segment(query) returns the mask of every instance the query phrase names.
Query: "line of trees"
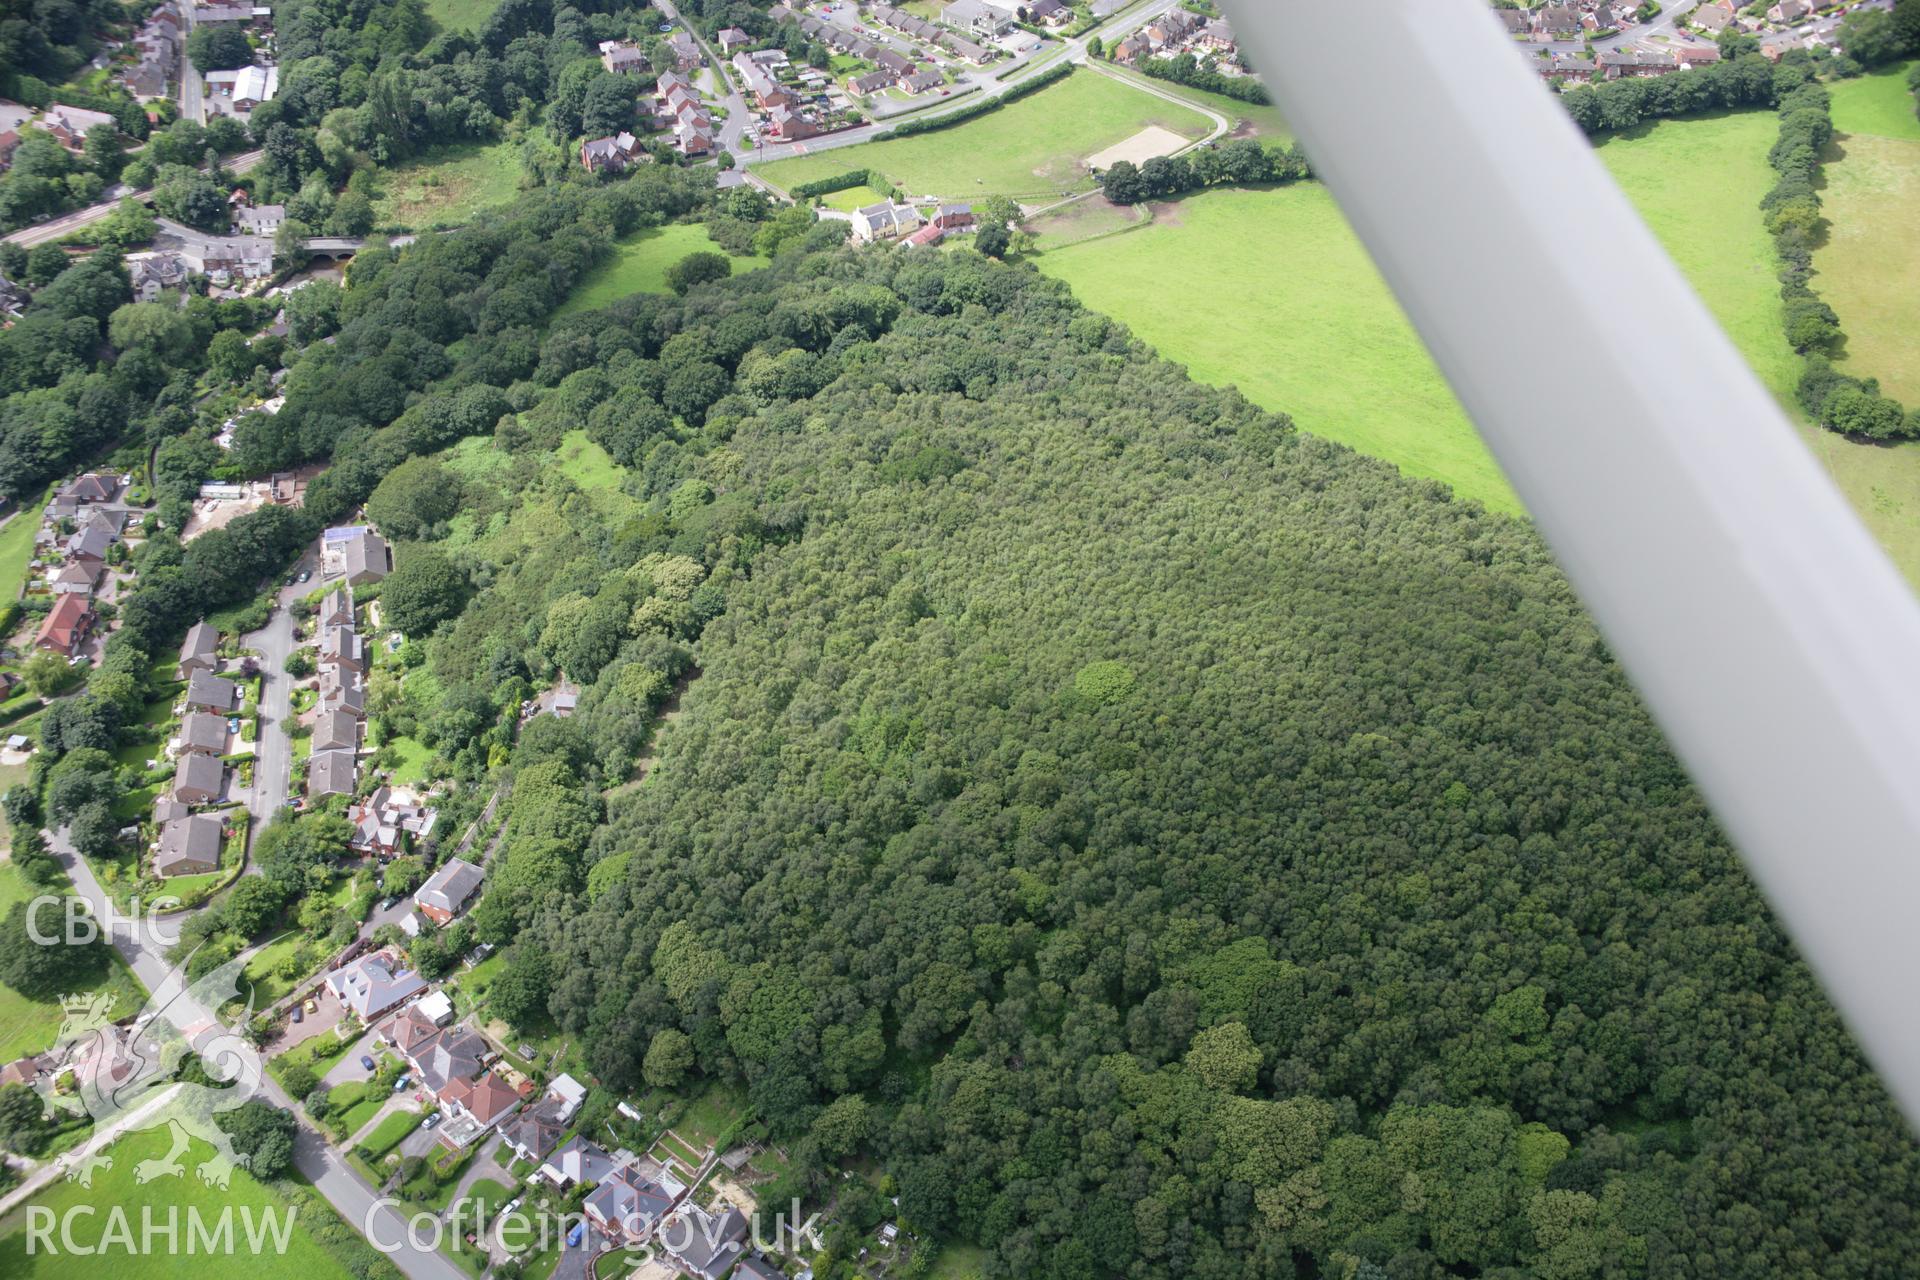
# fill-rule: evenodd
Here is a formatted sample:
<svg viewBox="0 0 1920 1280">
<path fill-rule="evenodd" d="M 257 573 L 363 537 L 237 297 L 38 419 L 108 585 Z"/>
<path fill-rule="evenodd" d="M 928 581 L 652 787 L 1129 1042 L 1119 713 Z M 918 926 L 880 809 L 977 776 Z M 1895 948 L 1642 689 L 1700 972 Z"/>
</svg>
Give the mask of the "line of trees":
<svg viewBox="0 0 1920 1280">
<path fill-rule="evenodd" d="M 1263 84 L 1252 76 L 1227 76 L 1204 65 L 1191 53 L 1182 53 L 1172 58 L 1144 58 L 1136 62 L 1136 69 L 1148 76 L 1257 105 L 1269 104 L 1271 99 Z"/>
<path fill-rule="evenodd" d="M 1137 166 L 1123 159 L 1098 176 L 1103 191 L 1112 202 L 1123 205 L 1173 197 L 1214 186 L 1246 186 L 1305 180 L 1314 176 L 1304 150 L 1295 144 L 1269 148 L 1254 139 L 1247 138 L 1205 147 L 1177 156 L 1152 158 Z"/>
</svg>

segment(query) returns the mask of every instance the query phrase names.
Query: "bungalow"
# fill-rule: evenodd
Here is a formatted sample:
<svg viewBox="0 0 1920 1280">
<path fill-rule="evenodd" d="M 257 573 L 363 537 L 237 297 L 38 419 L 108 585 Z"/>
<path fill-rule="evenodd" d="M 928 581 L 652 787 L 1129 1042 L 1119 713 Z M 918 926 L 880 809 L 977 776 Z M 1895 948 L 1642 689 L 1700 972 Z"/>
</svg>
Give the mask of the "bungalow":
<svg viewBox="0 0 1920 1280">
<path fill-rule="evenodd" d="M 235 709 L 239 701 L 237 685 L 232 681 L 197 669 L 190 675 L 186 696 L 186 705 L 189 710 L 199 709 L 226 715 Z"/>
<path fill-rule="evenodd" d="M 219 630 L 203 619 L 190 627 L 182 644 L 178 665 L 180 679 L 190 679 L 195 672 L 212 673 L 218 666 L 218 650 Z"/>
<path fill-rule="evenodd" d="M 127 516 L 124 511 L 99 507 L 94 507 L 80 521 L 80 528 L 98 530 L 116 539 L 125 531 Z"/>
<path fill-rule="evenodd" d="M 680 1268 L 698 1280 L 719 1280 L 746 1249 L 750 1224 L 743 1213 L 729 1205 L 718 1216 L 696 1205 L 689 1205 L 662 1225 L 657 1237 Z"/>
<path fill-rule="evenodd" d="M 896 77 L 884 71 L 876 71 L 865 75 L 849 77 L 846 82 L 847 91 L 854 96 L 861 97 L 885 90 L 895 82 Z"/>
<path fill-rule="evenodd" d="M 585 1199 L 582 1206 L 586 1215 L 608 1236 L 630 1243 L 637 1243 L 649 1238 L 655 1225 L 672 1212 L 675 1202 L 674 1196 L 630 1167 L 622 1167 L 611 1172 Z"/>
<path fill-rule="evenodd" d="M 883 202 L 857 209 L 852 218 L 854 240 L 863 243 L 895 239 L 910 233 L 919 227 L 921 220 L 917 212 L 910 207 Z"/>
<path fill-rule="evenodd" d="M 537 1162 L 544 1161 L 558 1143 L 567 1126 L 560 1101 L 548 1098 L 521 1112 L 502 1128 L 502 1139 L 519 1159 Z"/>
<path fill-rule="evenodd" d="M 437 869 L 414 895 L 413 900 L 420 913 L 443 927 L 457 916 L 480 886 L 485 874 L 481 868 L 460 858 L 454 858 Z"/>
<path fill-rule="evenodd" d="M 336 750 L 316 751 L 310 756 L 306 793 L 309 800 L 316 801 L 331 795 L 352 795 L 356 785 L 356 755 L 352 750 Z"/>
<path fill-rule="evenodd" d="M 1717 45 L 1687 45 L 1675 47 L 1672 52 L 1681 65 L 1689 67 L 1715 64 L 1721 60 L 1721 52 Z"/>
<path fill-rule="evenodd" d="M 904 77 L 900 81 L 902 88 L 910 94 L 916 95 L 942 87 L 945 83 L 944 77 L 937 71 L 925 69 Z"/>
<path fill-rule="evenodd" d="M 115 538 L 97 528 L 83 528 L 70 537 L 66 544 L 66 552 L 69 558 L 80 561 L 103 564 Z"/>
<path fill-rule="evenodd" d="M 50 574 L 48 580 L 50 589 L 56 594 L 76 594 L 90 597 L 97 585 L 103 569 L 99 564 L 81 561 L 69 561 Z"/>
<path fill-rule="evenodd" d="M 179 757 L 171 793 L 174 799 L 190 805 L 208 804 L 220 800 L 225 790 L 227 771 L 218 758 L 209 755 L 189 753 Z"/>
<path fill-rule="evenodd" d="M 209 813 L 173 819 L 162 827 L 154 861 L 155 870 L 163 877 L 218 871 L 224 839 L 224 828 L 220 818 Z"/>
<path fill-rule="evenodd" d="M 221 756 L 227 753 L 229 736 L 228 721 L 221 716 L 202 712 L 190 712 L 182 718 L 180 732 L 176 740 L 179 753 Z"/>
<path fill-rule="evenodd" d="M 909 75 L 915 70 L 916 65 L 912 60 L 893 50 L 881 50 L 871 60 L 881 69 L 902 77 Z"/>
<path fill-rule="evenodd" d="M 353 1013 L 367 1023 L 426 988 L 427 984 L 417 973 L 405 966 L 397 951 L 383 947 L 327 975 L 326 986 Z"/>
<path fill-rule="evenodd" d="M 584 1138 L 576 1136 L 544 1160 L 537 1174 L 559 1189 L 601 1182 L 619 1166 L 615 1159 L 594 1143 Z"/>
<path fill-rule="evenodd" d="M 598 45 L 600 59 L 604 69 L 610 73 L 628 75 L 644 74 L 652 69 L 644 53 L 632 41 L 604 41 Z"/>
<path fill-rule="evenodd" d="M 36 647 L 58 653 L 70 658 L 76 655 L 98 620 L 84 595 L 69 593 L 60 596 L 44 620 L 35 640 Z"/>
<path fill-rule="evenodd" d="M 322 710 L 315 719 L 311 740 L 311 751 L 316 753 L 336 750 L 357 751 L 361 744 L 362 721 L 345 710 L 336 707 Z"/>
<path fill-rule="evenodd" d="M 472 1080 L 454 1080 L 437 1093 L 439 1098 L 456 1117 L 468 1120 L 469 1124 L 458 1126 L 449 1125 L 440 1132 L 442 1141 L 456 1148 L 463 1147 L 512 1113 L 521 1100 L 517 1091 L 500 1075 L 488 1071 Z"/>
<path fill-rule="evenodd" d="M 944 34 L 938 37 L 937 43 L 954 55 L 977 66 L 982 66 L 991 61 L 995 54 L 989 49 L 954 34 Z"/>
<path fill-rule="evenodd" d="M 752 43 L 751 37 L 743 29 L 736 27 L 727 27 L 719 31 L 716 38 L 724 54 L 730 54 Z"/>
<path fill-rule="evenodd" d="M 341 549 L 344 565 L 345 581 L 353 587 L 380 581 L 392 571 L 393 560 L 389 546 L 380 536 L 370 530 L 361 529 L 345 541 Z"/>
</svg>

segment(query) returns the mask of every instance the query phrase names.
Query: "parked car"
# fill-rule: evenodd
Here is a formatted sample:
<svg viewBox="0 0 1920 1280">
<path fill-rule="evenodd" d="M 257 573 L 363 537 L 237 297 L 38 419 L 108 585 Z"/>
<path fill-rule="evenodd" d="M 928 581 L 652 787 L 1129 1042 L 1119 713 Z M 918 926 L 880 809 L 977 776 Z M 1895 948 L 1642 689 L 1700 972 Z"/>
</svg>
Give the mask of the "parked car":
<svg viewBox="0 0 1920 1280">
<path fill-rule="evenodd" d="M 305 1011 L 309 1014 L 317 1013 L 317 1001 L 309 997 L 304 1003 Z"/>
<path fill-rule="evenodd" d="M 522 1201 L 521 1197 L 516 1196 L 504 1205 L 499 1216 L 503 1218 L 511 1214 L 520 1207 Z"/>
<path fill-rule="evenodd" d="M 368 1055 L 361 1055 L 359 1060 L 364 1069 L 372 1073 L 376 1068 L 376 1062 Z"/>
<path fill-rule="evenodd" d="M 295 1005 L 291 1012 L 291 1021 L 296 1024 L 303 1022 L 304 1018 L 304 1011 L 301 1006 Z"/>
<path fill-rule="evenodd" d="M 399 897 L 397 896 L 390 896 L 382 900 L 379 905 L 379 910 L 384 911 L 390 910 L 399 902 Z"/>
<path fill-rule="evenodd" d="M 303 584 L 309 581 L 311 577 L 311 572 L 303 570 L 298 574 L 298 581 Z"/>
<path fill-rule="evenodd" d="M 443 1116 L 437 1111 L 427 1116 L 420 1127 L 424 1131 L 430 1130 L 437 1126 Z"/>
<path fill-rule="evenodd" d="M 396 1080 L 393 1091 L 397 1093 L 402 1092 L 407 1088 L 410 1082 L 410 1075 L 404 1074 Z"/>
</svg>

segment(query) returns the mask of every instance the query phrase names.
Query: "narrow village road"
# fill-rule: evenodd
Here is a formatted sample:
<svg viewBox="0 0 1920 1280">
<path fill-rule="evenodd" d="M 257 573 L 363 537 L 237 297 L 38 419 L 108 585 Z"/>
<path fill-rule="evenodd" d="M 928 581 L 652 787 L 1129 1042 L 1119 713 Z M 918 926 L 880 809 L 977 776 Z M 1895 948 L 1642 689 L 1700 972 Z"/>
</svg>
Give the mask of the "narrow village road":
<svg viewBox="0 0 1920 1280">
<path fill-rule="evenodd" d="M 109 216 L 124 199 L 149 200 L 153 194 L 152 187 L 135 190 L 116 185 L 101 202 L 48 220 L 6 235 L 5 240 L 28 247 L 55 240 Z M 235 155 L 223 162 L 222 167 L 230 173 L 245 173 L 258 165 L 265 155 L 261 150 L 255 150 Z"/>
</svg>

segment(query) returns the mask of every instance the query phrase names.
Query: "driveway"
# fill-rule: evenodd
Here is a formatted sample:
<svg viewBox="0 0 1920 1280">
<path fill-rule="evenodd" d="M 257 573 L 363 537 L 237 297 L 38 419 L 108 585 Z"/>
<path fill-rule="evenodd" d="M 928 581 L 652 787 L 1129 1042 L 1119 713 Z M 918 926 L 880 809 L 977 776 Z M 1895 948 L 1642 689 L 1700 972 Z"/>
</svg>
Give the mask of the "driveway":
<svg viewBox="0 0 1920 1280">
<path fill-rule="evenodd" d="M 264 1046 L 262 1052 L 270 1057 L 279 1055 L 323 1033 L 329 1033 L 344 1020 L 347 1012 L 341 1000 L 322 984 L 315 998 L 316 1012 L 303 1016 L 303 1021 L 295 1023 L 289 1019 L 283 1023 L 279 1034 Z"/>
<path fill-rule="evenodd" d="M 296 583 L 277 592 L 275 611 L 266 626 L 241 637 L 241 645 L 258 653 L 263 679 L 256 739 L 256 757 L 252 788 L 241 797 L 255 821 L 254 838 L 284 807 L 291 794 L 292 742 L 289 731 L 292 724 L 291 699 L 295 680 L 284 670 L 297 645 L 291 603 L 306 593 L 312 584 Z M 308 549 L 294 567 L 294 573 L 315 569 L 318 559 L 317 549 Z M 249 873 L 258 873 L 258 864 L 252 864 Z"/>
<path fill-rule="evenodd" d="M 321 1082 L 331 1087 L 339 1084 L 367 1080 L 373 1075 L 359 1062 L 362 1055 L 372 1057 L 378 1063 L 382 1047 L 378 1042 L 374 1031 L 369 1030 L 351 1047 L 346 1055 L 323 1075 Z"/>
</svg>

